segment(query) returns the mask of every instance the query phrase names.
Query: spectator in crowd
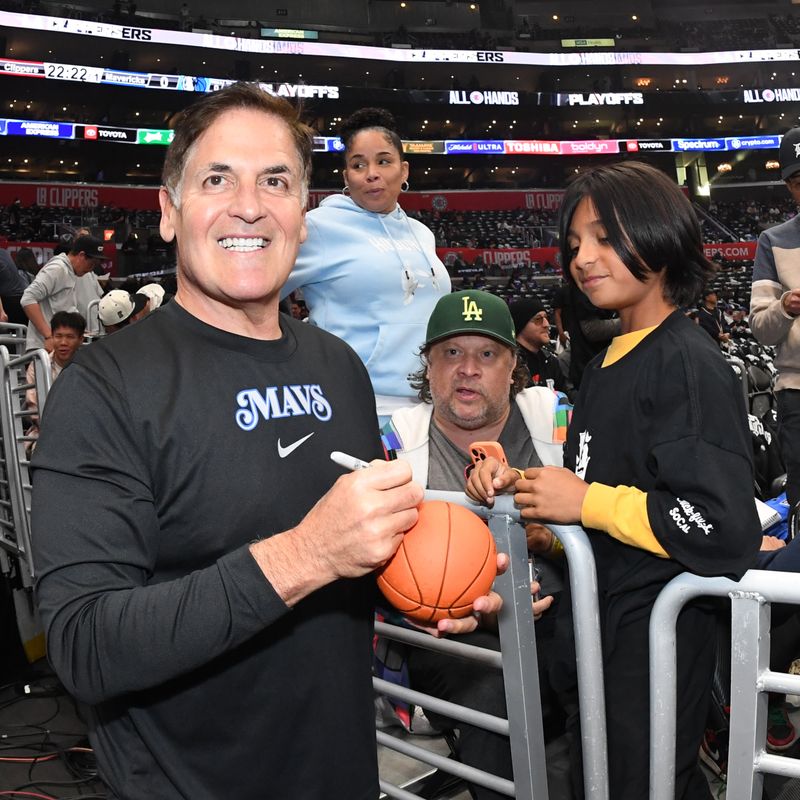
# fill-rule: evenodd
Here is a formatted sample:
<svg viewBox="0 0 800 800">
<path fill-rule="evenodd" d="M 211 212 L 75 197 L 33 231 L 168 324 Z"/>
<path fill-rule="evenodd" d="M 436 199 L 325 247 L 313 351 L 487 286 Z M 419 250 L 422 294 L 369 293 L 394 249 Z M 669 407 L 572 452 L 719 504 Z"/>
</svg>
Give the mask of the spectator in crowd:
<svg viewBox="0 0 800 800">
<path fill-rule="evenodd" d="M 800 309 L 800 215 L 764 232 L 759 237 L 753 271 L 749 321 L 752 334 L 761 344 L 777 346 L 777 355 L 774 362 L 779 374 L 774 387 L 777 402 L 779 433 L 782 455 L 787 471 L 786 493 L 791 508 L 795 509 L 800 499 L 800 325 L 797 321 Z M 781 175 L 794 201 L 800 205 L 800 128 L 793 128 L 782 137 L 779 153 Z"/>
<path fill-rule="evenodd" d="M 50 319 L 50 327 L 52 331 L 53 349 L 48 355 L 50 366 L 51 385 L 73 358 L 82 344 L 86 326 L 85 319 L 77 312 L 59 311 Z M 29 363 L 26 373 L 27 383 L 35 385 L 26 391 L 25 400 L 26 408 L 35 412 L 29 418 L 31 425 L 26 431 L 26 435 L 31 441 L 26 442 L 26 449 L 29 456 L 32 452 L 39 435 L 39 410 L 37 391 L 35 384 L 35 364 Z"/>
<path fill-rule="evenodd" d="M 147 303 L 142 312 L 141 317 L 153 312 L 162 305 L 165 297 L 165 291 L 163 286 L 157 283 L 150 283 L 139 288 L 135 294 L 147 297 Z"/>
<path fill-rule="evenodd" d="M 179 17 L 181 29 L 185 31 L 191 30 L 192 25 L 191 12 L 188 3 L 183 2 L 179 10 Z"/>
<path fill-rule="evenodd" d="M 99 262 L 97 262 L 89 272 L 79 278 L 76 282 L 75 288 L 76 304 L 78 312 L 86 319 L 89 319 L 89 307 L 92 302 L 101 298 L 104 294 L 104 290 L 100 283 L 98 274 L 104 274 Z M 83 227 L 76 230 L 75 237 L 91 236 L 91 232 L 89 228 Z"/>
<path fill-rule="evenodd" d="M 550 339 L 550 325 L 546 309 L 538 298 L 528 298 L 511 303 L 509 307 L 514 324 L 521 357 L 529 372 L 531 386 L 547 386 L 567 394 L 568 390 L 566 377 L 557 358 L 549 351 Z"/>
<path fill-rule="evenodd" d="M 305 319 L 307 315 L 304 312 L 304 308 L 300 302 L 292 300 L 289 305 L 289 312 L 293 318 L 300 320 Z"/>
<path fill-rule="evenodd" d="M 17 269 L 19 270 L 25 283 L 26 287 L 33 281 L 40 268 L 37 258 L 30 248 L 24 247 L 16 251 L 15 256 Z M 27 318 L 26 316 L 22 324 L 27 324 Z"/>
<path fill-rule="evenodd" d="M 628 161 L 583 171 L 566 189 L 561 209 L 560 246 L 566 275 L 598 308 L 618 311 L 622 332 L 605 353 L 586 368 L 567 436 L 564 469 L 549 467 L 526 470 L 524 480 L 489 458 L 472 472 L 470 486 L 488 469 L 497 490 L 514 486 L 523 519 L 582 525 L 588 530 L 597 565 L 607 715 L 609 795 L 616 800 L 640 800 L 649 794 L 649 697 L 648 626 L 651 608 L 663 586 L 682 571 L 739 578 L 753 563 L 762 537 L 753 499 L 753 472 L 750 433 L 737 379 L 714 344 L 679 309 L 694 299 L 712 271 L 703 254 L 699 224 L 692 208 L 676 184 L 660 171 L 642 163 Z M 708 800 L 708 783 L 698 768 L 698 754 L 705 727 L 715 660 L 715 615 L 697 602 L 686 604 L 677 623 L 677 685 L 676 800 Z M 562 601 L 559 609 L 569 634 L 550 674 L 559 687 L 576 692 L 569 603 Z"/>
<path fill-rule="evenodd" d="M 412 376 L 411 385 L 418 391 L 422 404 L 397 411 L 383 430 L 384 445 L 389 453 L 411 463 L 414 479 L 431 489 L 458 491 L 463 488 L 465 467 L 470 463 L 469 446 L 474 441 L 498 441 L 514 464 L 531 466 L 562 465 L 562 442 L 559 432 L 559 412 L 566 413 L 556 394 L 548 388 L 524 388 L 528 376 L 517 360 L 513 323 L 506 302 L 488 293 L 470 289 L 440 298 L 429 320 L 421 357 L 424 365 Z M 393 656 L 407 659 L 411 688 L 500 717 L 507 716 L 502 673 L 471 662 L 459 660 L 424 648 L 395 646 L 390 645 Z M 462 762 L 513 781 L 509 738 L 472 725 L 451 720 L 426 710 L 427 717 L 439 728 L 458 727 L 457 755 Z M 537 560 L 548 596 L 533 604 L 536 616 L 548 608 L 563 585 L 561 566 L 544 558 Z M 485 626 L 463 638 L 464 643 L 500 650 L 497 632 Z M 531 543 L 540 548 L 552 546 L 553 533 L 537 524 L 530 529 Z M 476 800 L 500 800 L 500 793 L 472 784 L 471 793 Z M 547 646 L 539 648 L 542 687 L 546 689 L 545 670 Z M 549 628 L 537 625 L 537 638 L 548 638 Z"/>
<path fill-rule="evenodd" d="M 749 320 L 747 319 L 745 309 L 737 307 L 732 310 L 732 320 L 729 326 L 731 337 L 735 339 L 743 339 L 747 338 L 752 334 L 749 325 Z"/>
<path fill-rule="evenodd" d="M 327 800 L 333 787 L 346 787 L 348 798 L 370 800 L 378 795 L 370 650 L 375 591 L 372 571 L 389 559 L 414 521 L 423 494 L 406 463 L 383 463 L 371 385 L 362 363 L 342 340 L 278 312 L 279 294 L 306 233 L 304 217 L 313 136 L 291 105 L 251 84 L 237 83 L 202 98 L 180 114 L 164 161 L 161 235 L 178 241 L 178 293 L 163 310 L 85 349 L 57 382 L 48 402 L 33 466 L 33 541 L 38 572 L 37 593 L 51 661 L 68 690 L 88 706 L 90 738 L 104 782 L 114 796 L 171 798 L 230 797 L 272 796 Z M 374 464 L 345 476 L 329 457 L 332 450 L 345 450 Z M 439 633 L 472 632 L 478 623 L 473 617 L 438 622 Z M 475 611 L 490 613 L 500 608 L 495 594 L 475 600 Z"/>
<path fill-rule="evenodd" d="M 110 334 L 123 328 L 137 319 L 137 316 L 148 306 L 148 297 L 144 294 L 133 294 L 123 289 L 113 289 L 101 298 L 98 308 L 98 316 L 106 332 Z"/>
<path fill-rule="evenodd" d="M 21 224 L 22 206 L 20 198 L 16 197 L 9 207 L 9 221 L 11 229 L 15 232 L 17 232 Z"/>
<path fill-rule="evenodd" d="M 432 231 L 406 214 L 397 203 L 401 192 L 408 189 L 409 167 L 393 116 L 382 109 L 361 109 L 344 121 L 339 132 L 345 145 L 342 194 L 327 197 L 307 215 L 308 237 L 301 249 L 294 269 L 283 289 L 283 297 L 300 287 L 309 312 L 309 321 L 331 332 L 348 342 L 366 365 L 376 394 L 378 414 L 383 425 L 395 409 L 416 403 L 406 377 L 415 370 L 418 349 L 424 338 L 425 326 L 437 299 L 451 290 L 449 274 L 436 254 Z"/>
<path fill-rule="evenodd" d="M 88 273 L 104 258 L 103 242 L 90 236 L 81 236 L 74 240 L 68 252 L 56 255 L 42 267 L 32 282 L 24 291 L 21 298 L 21 305 L 29 321 L 27 333 L 26 349 L 30 350 L 42 347 L 51 352 L 53 348 L 52 335 L 48 320 L 58 311 L 77 311 L 77 304 L 75 288 L 77 280 Z"/>
<path fill-rule="evenodd" d="M 26 287 L 25 281 L 11 256 L 6 249 L 0 247 L 0 320 L 23 325 L 27 323 L 27 318 L 21 308 L 20 299 Z"/>
<path fill-rule="evenodd" d="M 731 337 L 728 325 L 723 316 L 722 310 L 718 306 L 718 299 L 716 291 L 707 288 L 702 294 L 702 303 L 698 309 L 698 320 L 699 324 L 717 344 L 721 345 L 729 341 Z"/>
</svg>

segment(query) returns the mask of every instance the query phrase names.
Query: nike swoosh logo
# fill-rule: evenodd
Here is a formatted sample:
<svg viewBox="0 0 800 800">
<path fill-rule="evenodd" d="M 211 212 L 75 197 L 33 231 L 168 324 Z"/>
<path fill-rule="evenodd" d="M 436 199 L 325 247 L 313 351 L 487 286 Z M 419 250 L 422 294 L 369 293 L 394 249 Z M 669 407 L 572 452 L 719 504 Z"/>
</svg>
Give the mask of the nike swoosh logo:
<svg viewBox="0 0 800 800">
<path fill-rule="evenodd" d="M 285 458 L 304 443 L 307 440 L 314 435 L 314 431 L 291 444 L 285 447 L 281 445 L 280 438 L 277 443 L 278 451 L 279 458 Z"/>
</svg>

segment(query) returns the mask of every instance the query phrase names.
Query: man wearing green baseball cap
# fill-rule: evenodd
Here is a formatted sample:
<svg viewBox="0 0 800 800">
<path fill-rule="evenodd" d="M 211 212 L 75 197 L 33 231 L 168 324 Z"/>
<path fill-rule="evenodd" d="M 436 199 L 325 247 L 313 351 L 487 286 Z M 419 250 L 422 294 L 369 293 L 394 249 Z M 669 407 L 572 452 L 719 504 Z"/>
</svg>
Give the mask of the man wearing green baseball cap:
<svg viewBox="0 0 800 800">
<path fill-rule="evenodd" d="M 525 388 L 529 376 L 526 368 L 518 363 L 514 324 L 507 304 L 500 298 L 480 290 L 465 290 L 441 297 L 431 314 L 421 352 L 422 368 L 409 379 L 423 403 L 396 411 L 382 431 L 384 447 L 389 452 L 411 464 L 414 480 L 431 489 L 463 491 L 465 466 L 470 463 L 469 444 L 478 441 L 500 442 L 511 466 L 562 465 L 562 447 L 569 408 L 565 396 L 546 387 Z M 421 648 L 409 648 L 405 654 L 412 688 L 501 717 L 506 715 L 502 674 Z M 509 739 L 465 723 L 457 724 L 426 711 L 435 726 L 459 728 L 457 755 L 463 763 L 512 779 Z M 541 614 L 551 603 L 564 584 L 557 556 L 553 563 L 537 556 L 543 598 L 534 603 L 534 614 Z M 528 531 L 529 549 L 553 555 L 555 538 L 548 529 L 538 525 Z M 499 650 L 497 633 L 480 629 L 462 638 L 464 642 Z M 499 800 L 499 793 L 472 784 L 471 791 L 476 800 Z M 544 625 L 537 625 L 537 637 L 548 628 Z M 539 652 L 544 655 L 549 649 L 543 644 Z M 547 686 L 544 674 L 540 684 Z"/>
<path fill-rule="evenodd" d="M 488 336 L 507 345 L 514 350 L 517 346 L 513 321 L 508 306 L 501 298 L 481 290 L 465 290 L 452 293 L 441 298 L 436 305 L 429 319 L 423 352 L 439 340 L 459 334 Z"/>
</svg>

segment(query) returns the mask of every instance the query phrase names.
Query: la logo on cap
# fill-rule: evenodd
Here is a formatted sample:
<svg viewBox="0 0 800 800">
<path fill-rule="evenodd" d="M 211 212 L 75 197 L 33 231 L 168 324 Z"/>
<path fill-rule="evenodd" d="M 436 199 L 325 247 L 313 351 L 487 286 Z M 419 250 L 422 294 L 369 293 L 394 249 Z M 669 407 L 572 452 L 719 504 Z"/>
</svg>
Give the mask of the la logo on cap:
<svg viewBox="0 0 800 800">
<path fill-rule="evenodd" d="M 795 154 L 795 158 L 800 158 L 800 142 L 794 144 Z"/>
<path fill-rule="evenodd" d="M 483 315 L 483 310 L 478 307 L 477 303 L 474 299 L 464 296 L 463 299 L 463 309 L 462 316 L 465 321 L 482 321 Z"/>
</svg>

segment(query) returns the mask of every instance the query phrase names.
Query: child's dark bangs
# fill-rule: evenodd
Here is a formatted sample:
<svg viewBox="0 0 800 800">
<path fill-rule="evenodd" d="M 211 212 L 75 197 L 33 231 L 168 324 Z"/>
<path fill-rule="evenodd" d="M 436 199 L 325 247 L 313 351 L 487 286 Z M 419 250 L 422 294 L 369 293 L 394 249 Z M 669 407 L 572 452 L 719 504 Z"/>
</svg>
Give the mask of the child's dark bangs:
<svg viewBox="0 0 800 800">
<path fill-rule="evenodd" d="M 616 253 L 634 277 L 641 281 L 645 281 L 649 267 L 645 248 L 644 252 L 638 234 L 639 225 L 637 221 L 640 217 L 635 206 L 634 197 L 626 185 L 627 181 L 620 180 L 617 174 L 610 182 L 599 182 L 591 198 L 597 211 L 599 219 L 603 225 L 609 242 Z"/>
</svg>

